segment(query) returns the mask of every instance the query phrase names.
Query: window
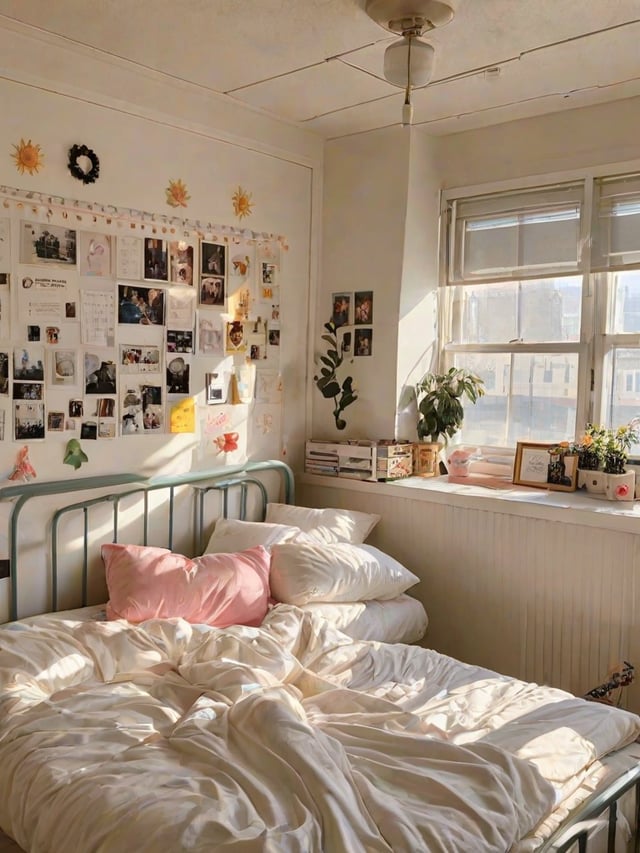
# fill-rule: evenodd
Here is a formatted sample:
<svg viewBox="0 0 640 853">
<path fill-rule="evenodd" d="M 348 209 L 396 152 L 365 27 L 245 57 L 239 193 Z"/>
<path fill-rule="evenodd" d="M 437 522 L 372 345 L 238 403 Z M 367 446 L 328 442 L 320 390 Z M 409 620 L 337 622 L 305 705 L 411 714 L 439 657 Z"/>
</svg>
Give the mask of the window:
<svg viewBox="0 0 640 853">
<path fill-rule="evenodd" d="M 554 186 L 468 197 L 445 197 L 443 211 L 448 226 L 443 229 L 445 266 L 443 271 L 440 325 L 442 366 L 468 367 L 484 379 L 486 393 L 475 406 L 467 406 L 461 437 L 463 443 L 513 447 L 520 440 L 554 441 L 575 436 L 590 421 L 616 427 L 640 415 L 640 175 L 589 179 Z"/>
</svg>

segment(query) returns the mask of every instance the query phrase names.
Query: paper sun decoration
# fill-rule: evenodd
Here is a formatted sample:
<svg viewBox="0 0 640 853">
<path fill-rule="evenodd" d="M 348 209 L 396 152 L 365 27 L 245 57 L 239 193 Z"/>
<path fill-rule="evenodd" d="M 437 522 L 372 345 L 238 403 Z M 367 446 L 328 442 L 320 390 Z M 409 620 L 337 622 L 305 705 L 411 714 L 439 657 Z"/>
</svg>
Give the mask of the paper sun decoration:
<svg viewBox="0 0 640 853">
<path fill-rule="evenodd" d="M 242 219 L 251 215 L 254 204 L 252 201 L 252 195 L 239 186 L 232 197 L 233 207 L 235 215 L 239 218 Z"/>
<path fill-rule="evenodd" d="M 186 185 L 181 179 L 174 180 L 176 181 L 170 180 L 168 186 L 165 191 L 167 204 L 173 207 L 186 207 L 190 197 Z"/>
<path fill-rule="evenodd" d="M 16 167 L 20 174 L 27 172 L 32 175 L 38 172 L 43 164 L 43 153 L 40 145 L 32 143 L 31 139 L 27 140 L 21 139 L 19 144 L 13 144 L 14 152 L 12 155 L 16 163 Z"/>
</svg>

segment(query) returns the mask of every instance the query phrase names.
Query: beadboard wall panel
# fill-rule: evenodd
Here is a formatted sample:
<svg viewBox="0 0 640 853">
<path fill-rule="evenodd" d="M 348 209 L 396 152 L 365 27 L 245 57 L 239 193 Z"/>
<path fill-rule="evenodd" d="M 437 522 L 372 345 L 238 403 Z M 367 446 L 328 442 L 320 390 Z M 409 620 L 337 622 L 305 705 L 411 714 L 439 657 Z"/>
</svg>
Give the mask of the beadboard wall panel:
<svg viewBox="0 0 640 853">
<path fill-rule="evenodd" d="M 506 511 L 481 510 L 434 501 L 304 483 L 298 487 L 298 503 L 310 506 L 337 506 L 378 513 L 383 517 L 367 542 L 393 555 L 422 579 L 412 593 L 425 605 L 430 621 L 424 644 L 457 658 L 527 680 L 550 684 L 581 695 L 604 680 L 610 668 L 623 659 L 631 661 L 640 672 L 640 597 L 636 575 L 640 568 L 640 534 L 510 514 Z M 640 713 L 640 684 L 636 683 L 624 692 L 624 705 Z"/>
</svg>

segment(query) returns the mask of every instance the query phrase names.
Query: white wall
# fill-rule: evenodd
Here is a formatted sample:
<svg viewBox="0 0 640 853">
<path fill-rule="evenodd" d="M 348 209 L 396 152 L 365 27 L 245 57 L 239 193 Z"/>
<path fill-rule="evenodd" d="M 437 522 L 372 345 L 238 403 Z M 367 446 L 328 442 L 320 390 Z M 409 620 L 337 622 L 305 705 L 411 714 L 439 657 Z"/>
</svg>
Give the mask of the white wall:
<svg viewBox="0 0 640 853">
<path fill-rule="evenodd" d="M 30 458 L 42 480 L 120 472 L 163 473 L 241 462 L 245 458 L 284 457 L 298 465 L 307 428 L 304 401 L 306 386 L 309 296 L 315 283 L 321 196 L 322 143 L 316 137 L 198 87 L 165 78 L 116 59 L 12 23 L 0 30 L 0 101 L 3 115 L 0 133 L 0 185 L 71 199 L 232 226 L 244 225 L 253 231 L 285 237 L 290 250 L 282 253 L 280 305 L 281 345 L 279 353 L 270 353 L 267 367 L 280 369 L 284 382 L 283 406 L 270 407 L 274 422 L 269 432 L 256 426 L 254 405 L 227 406 L 231 429 L 241 432 L 240 450 L 225 457 L 217 454 L 210 435 L 204 433 L 203 424 L 212 407 L 205 407 L 201 388 L 205 371 L 215 371 L 219 360 L 198 358 L 192 390 L 199 403 L 196 434 L 156 434 L 82 443 L 90 459 L 77 473 L 63 462 L 65 444 L 80 431 L 48 434 L 44 441 L 30 443 Z M 67 167 L 68 149 L 74 144 L 88 144 L 100 157 L 101 176 L 95 184 L 85 185 L 71 176 Z M 42 146 L 45 164 L 37 175 L 19 174 L 10 153 L 22 137 Z M 21 444 L 12 440 L 10 399 L 0 400 L 7 417 L 5 439 L 0 444 L 0 481 L 10 473 Z M 170 179 L 184 180 L 191 196 L 187 209 L 167 206 L 164 193 Z M 239 185 L 253 194 L 254 214 L 240 223 L 233 214 L 232 195 Z M 39 609 L 43 580 L 36 572 L 25 580 L 34 590 L 22 598 L 25 612 Z M 25 342 L 26 325 L 13 322 L 10 332 L 12 346 Z M 7 616 L 8 581 L 0 581 L 0 621 Z M 71 215 L 75 227 L 92 229 L 91 216 L 78 221 Z M 9 215 L 18 220 L 23 216 L 12 201 Z M 24 219 L 38 217 L 25 205 Z M 81 386 L 68 396 L 83 396 Z M 20 268 L 13 266 L 15 286 Z M 14 235 L 14 262 L 18 237 Z"/>
<path fill-rule="evenodd" d="M 305 432 L 304 409 L 294 403 L 304 395 L 308 300 L 317 250 L 312 205 L 318 205 L 322 146 L 315 137 L 200 89 L 139 70 L 119 60 L 11 25 L 13 30 L 0 30 L 2 125 L 0 129 L 0 185 L 224 225 L 238 225 L 230 198 L 239 184 L 252 193 L 255 212 L 242 223 L 253 230 L 286 237 L 290 250 L 282 255 L 281 358 L 270 358 L 270 366 L 281 368 L 285 383 L 284 438 L 294 461 Z M 149 436 L 143 451 L 139 442 L 118 440 L 90 455 L 92 461 L 82 469 L 86 476 L 106 470 L 150 470 L 169 464 L 191 465 L 192 449 L 201 455 L 200 436 Z M 67 476 L 70 469 L 62 464 L 62 448 L 70 436 L 66 433 L 32 446 L 31 457 L 40 476 L 47 478 Z M 67 168 L 67 151 L 73 143 L 85 143 L 100 156 L 101 174 L 96 184 L 86 186 L 72 177 Z M 9 154 L 22 137 L 39 143 L 44 151 L 44 166 L 38 175 L 19 174 Z M 184 180 L 192 197 L 187 208 L 173 209 L 166 204 L 164 191 L 170 178 Z M 258 432 L 244 452 L 255 457 L 279 453 L 280 447 Z M 0 477 L 10 470 L 17 447 L 6 440 L 0 447 Z M 245 421 L 240 428 L 248 428 L 250 412 L 233 412 L 233 419 Z M 15 344 L 23 340 L 23 329 L 10 330 Z M 280 436 L 280 418 L 274 431 Z"/>
<path fill-rule="evenodd" d="M 441 137 L 436 140 L 438 171 L 442 188 L 461 187 L 511 179 L 588 169 L 616 164 L 628 164 L 640 159 L 640 97 L 502 124 L 478 130 Z"/>
<path fill-rule="evenodd" d="M 314 438 L 333 438 L 394 437 L 394 409 L 386 402 L 395 398 L 395 370 L 407 207 L 407 192 L 409 168 L 410 134 L 399 126 L 382 131 L 331 142 L 326 145 L 321 275 L 316 304 L 316 318 L 313 337 L 316 353 L 325 351 L 326 346 L 320 339 L 323 324 L 332 317 L 331 293 L 373 290 L 373 356 L 348 358 L 340 368 L 339 379 L 352 374 L 358 389 L 359 399 L 344 411 L 347 428 L 342 433 L 337 430 L 332 416 L 333 404 L 313 388 L 312 434 Z"/>
</svg>

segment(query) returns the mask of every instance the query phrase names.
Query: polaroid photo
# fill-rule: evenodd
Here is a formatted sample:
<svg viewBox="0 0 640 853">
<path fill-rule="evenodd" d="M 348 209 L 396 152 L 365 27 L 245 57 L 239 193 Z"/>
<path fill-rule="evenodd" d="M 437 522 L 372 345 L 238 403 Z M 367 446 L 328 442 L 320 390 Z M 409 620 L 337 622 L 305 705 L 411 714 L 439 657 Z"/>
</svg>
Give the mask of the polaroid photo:
<svg viewBox="0 0 640 853">
<path fill-rule="evenodd" d="M 200 244 L 200 260 L 201 258 L 200 271 L 201 277 L 225 277 L 226 273 L 226 255 L 227 249 L 226 245 L 213 242 L 203 241 Z"/>
</svg>

